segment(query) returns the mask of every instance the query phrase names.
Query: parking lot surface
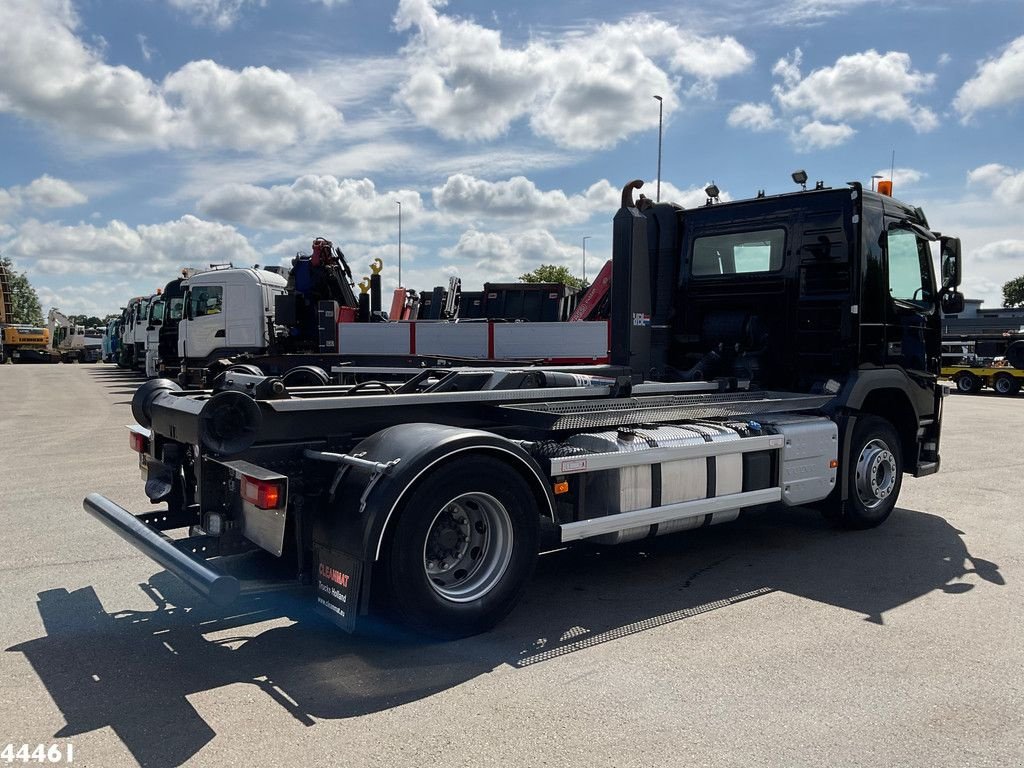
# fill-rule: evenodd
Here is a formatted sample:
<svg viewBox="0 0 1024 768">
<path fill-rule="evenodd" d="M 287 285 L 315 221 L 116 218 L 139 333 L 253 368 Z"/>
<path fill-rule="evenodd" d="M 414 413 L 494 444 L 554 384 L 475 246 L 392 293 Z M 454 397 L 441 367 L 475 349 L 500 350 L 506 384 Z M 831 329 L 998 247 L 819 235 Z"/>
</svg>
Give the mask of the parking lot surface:
<svg viewBox="0 0 1024 768">
<path fill-rule="evenodd" d="M 77 765 L 540 766 L 1011 766 L 1024 764 L 1024 524 L 1024 397 L 950 396 L 945 401 L 941 473 L 926 479 L 906 478 L 898 509 L 884 527 L 863 533 L 832 530 L 813 510 L 769 510 L 714 528 L 604 551 L 584 549 L 544 556 L 522 605 L 493 632 L 463 641 L 431 644 L 379 630 L 350 638 L 313 614 L 309 595 L 288 593 L 248 596 L 230 610 L 215 610 L 82 511 L 81 497 L 95 490 L 136 511 L 149 508 L 123 425 L 132 422 L 129 403 L 140 378 L 106 365 L 0 366 L 0 570 L 0 745 L 72 744 Z"/>
</svg>

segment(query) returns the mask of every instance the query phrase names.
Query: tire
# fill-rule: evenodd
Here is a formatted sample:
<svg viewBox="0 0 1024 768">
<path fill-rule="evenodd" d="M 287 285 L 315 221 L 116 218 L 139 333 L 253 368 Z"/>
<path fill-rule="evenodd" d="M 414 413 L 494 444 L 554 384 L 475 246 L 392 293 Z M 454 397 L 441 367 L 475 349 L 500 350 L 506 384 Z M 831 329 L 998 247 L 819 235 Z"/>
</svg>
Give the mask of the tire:
<svg viewBox="0 0 1024 768">
<path fill-rule="evenodd" d="M 311 365 L 303 365 L 288 370 L 282 377 L 283 383 L 287 386 L 299 387 L 312 386 L 323 386 L 330 383 L 330 377 L 322 368 Z"/>
<path fill-rule="evenodd" d="M 975 394 L 979 392 L 982 386 L 981 379 L 969 371 L 963 371 L 956 375 L 955 381 L 958 392 L 965 394 Z"/>
<path fill-rule="evenodd" d="M 870 414 L 857 417 L 852 437 L 850 454 L 847 458 L 848 465 L 848 498 L 837 513 L 838 502 L 825 516 L 841 526 L 850 529 L 866 529 L 876 527 L 884 522 L 895 508 L 902 483 L 903 463 L 901 442 L 895 428 L 886 420 Z"/>
<path fill-rule="evenodd" d="M 227 368 L 227 371 L 232 372 L 255 376 L 263 376 L 264 374 L 262 370 L 255 365 L 247 364 L 233 364 Z"/>
<path fill-rule="evenodd" d="M 510 612 L 525 592 L 538 555 L 539 518 L 535 498 L 525 480 L 505 463 L 480 454 L 444 464 L 415 487 L 403 503 L 385 551 L 383 581 L 391 611 L 400 622 L 424 634 L 446 639 L 470 636 L 490 629 Z"/>
<path fill-rule="evenodd" d="M 1014 396 L 1019 392 L 1020 386 L 1020 381 L 1010 374 L 1004 373 L 1000 373 L 993 376 L 992 387 L 1000 396 Z"/>
</svg>

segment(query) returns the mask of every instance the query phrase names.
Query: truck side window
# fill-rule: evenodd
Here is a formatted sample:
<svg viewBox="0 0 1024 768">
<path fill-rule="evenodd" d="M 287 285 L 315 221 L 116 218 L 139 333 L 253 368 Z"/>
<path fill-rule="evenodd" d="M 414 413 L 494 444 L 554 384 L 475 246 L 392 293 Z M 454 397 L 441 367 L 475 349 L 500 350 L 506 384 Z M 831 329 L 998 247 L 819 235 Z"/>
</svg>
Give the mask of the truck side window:
<svg viewBox="0 0 1024 768">
<path fill-rule="evenodd" d="M 198 317 L 216 314 L 221 311 L 223 299 L 223 286 L 199 286 L 191 288 L 190 293 L 191 302 L 190 311 L 190 317 Z"/>
<path fill-rule="evenodd" d="M 730 274 L 777 271 L 782 267 L 785 237 L 785 229 L 770 229 L 750 232 L 708 236 L 696 238 L 693 245 L 692 274 L 696 276 L 723 275 Z"/>
<path fill-rule="evenodd" d="M 888 268 L 889 293 L 893 299 L 925 304 L 931 304 L 933 300 L 929 266 L 931 257 L 930 250 L 925 242 L 919 239 L 912 230 L 894 228 L 889 230 L 887 234 Z"/>
<path fill-rule="evenodd" d="M 169 319 L 175 321 L 182 319 L 183 307 L 183 298 L 173 298 L 169 308 Z"/>
</svg>

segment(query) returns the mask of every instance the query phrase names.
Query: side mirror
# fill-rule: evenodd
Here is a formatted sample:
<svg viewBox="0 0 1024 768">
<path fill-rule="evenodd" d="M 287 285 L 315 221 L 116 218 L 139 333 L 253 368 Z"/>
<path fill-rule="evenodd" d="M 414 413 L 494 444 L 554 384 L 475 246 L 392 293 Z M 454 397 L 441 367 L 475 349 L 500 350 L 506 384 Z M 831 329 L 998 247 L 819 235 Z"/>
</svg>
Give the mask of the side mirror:
<svg viewBox="0 0 1024 768">
<path fill-rule="evenodd" d="M 941 310 L 943 315 L 953 315 L 961 313 L 964 309 L 965 303 L 963 294 L 955 290 L 951 290 L 941 296 Z"/>
<path fill-rule="evenodd" d="M 959 238 L 943 236 L 940 238 L 941 244 L 941 265 L 942 289 L 954 289 L 961 284 L 962 275 L 961 244 Z"/>
</svg>

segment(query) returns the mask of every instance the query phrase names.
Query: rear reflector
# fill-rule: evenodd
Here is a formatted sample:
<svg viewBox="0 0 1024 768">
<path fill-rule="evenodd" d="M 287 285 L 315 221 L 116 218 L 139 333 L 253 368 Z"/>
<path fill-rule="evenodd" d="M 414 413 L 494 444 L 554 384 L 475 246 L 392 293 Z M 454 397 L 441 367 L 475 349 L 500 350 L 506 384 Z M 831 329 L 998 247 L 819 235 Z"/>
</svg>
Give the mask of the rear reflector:
<svg viewBox="0 0 1024 768">
<path fill-rule="evenodd" d="M 241 480 L 241 495 L 243 499 L 261 509 L 275 509 L 279 507 L 284 498 L 282 482 L 261 480 L 248 476 L 242 475 Z"/>
<path fill-rule="evenodd" d="M 132 450 L 139 453 L 144 453 L 148 452 L 149 444 L 149 439 L 142 434 L 137 432 L 131 431 L 129 434 L 129 442 Z"/>
</svg>

